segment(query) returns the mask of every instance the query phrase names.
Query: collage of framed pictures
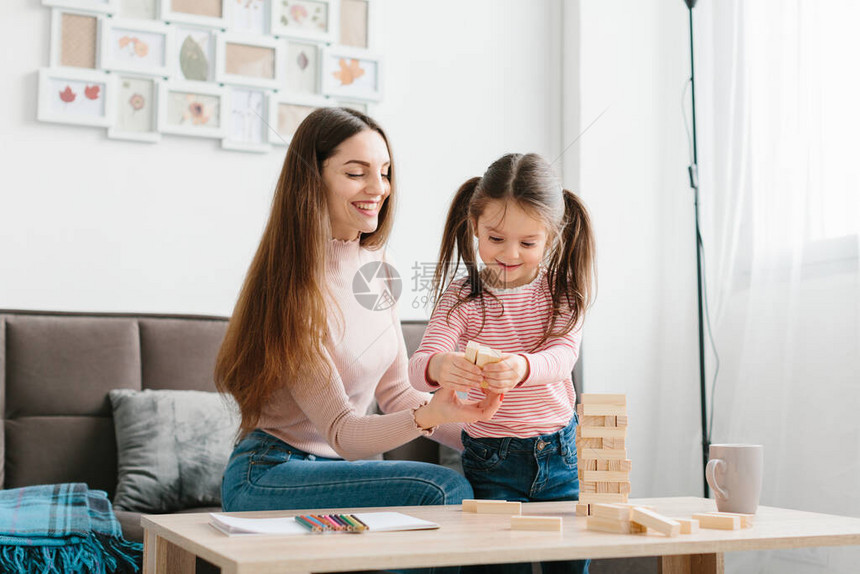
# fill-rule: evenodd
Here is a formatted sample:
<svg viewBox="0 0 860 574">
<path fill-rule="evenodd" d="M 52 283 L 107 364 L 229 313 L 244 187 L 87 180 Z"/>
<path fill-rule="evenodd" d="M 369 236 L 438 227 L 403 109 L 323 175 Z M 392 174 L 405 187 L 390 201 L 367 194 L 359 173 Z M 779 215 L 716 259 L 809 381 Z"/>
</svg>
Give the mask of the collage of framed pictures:
<svg viewBox="0 0 860 574">
<path fill-rule="evenodd" d="M 366 112 L 382 98 L 383 61 L 372 49 L 372 11 L 374 0 L 41 0 L 51 11 L 50 66 L 39 71 L 39 121 L 105 127 L 109 138 L 156 143 L 166 134 L 220 139 L 224 149 L 264 153 L 288 144 L 299 123 L 315 108 L 323 106 L 345 106 Z"/>
</svg>

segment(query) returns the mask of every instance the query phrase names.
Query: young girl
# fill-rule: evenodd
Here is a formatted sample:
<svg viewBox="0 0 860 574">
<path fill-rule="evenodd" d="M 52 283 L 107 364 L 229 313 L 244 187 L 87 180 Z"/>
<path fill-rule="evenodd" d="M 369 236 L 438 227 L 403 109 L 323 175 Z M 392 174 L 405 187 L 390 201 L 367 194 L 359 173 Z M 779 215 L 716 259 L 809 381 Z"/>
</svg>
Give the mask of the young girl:
<svg viewBox="0 0 860 574">
<path fill-rule="evenodd" d="M 457 192 L 448 214 L 434 280 L 436 305 L 419 349 L 410 360 L 409 372 L 411 384 L 421 390 L 449 389 L 468 392 L 469 398 L 483 398 L 482 381 L 489 392 L 503 395 L 503 404 L 492 419 L 464 425 L 462 465 L 477 498 L 519 501 L 577 500 L 579 495 L 575 441 L 575 393 L 570 374 L 578 357 L 582 320 L 593 295 L 594 241 L 588 213 L 580 199 L 560 186 L 547 162 L 536 154 L 509 154 L 495 161 L 482 177 L 469 179 Z M 479 368 L 466 359 L 463 351 L 470 340 L 500 351 L 502 361 Z M 550 571 L 585 571 L 587 563 L 547 563 Z M 456 277 L 460 260 L 465 264 L 466 277 Z M 478 267 L 474 237 L 483 268 Z"/>
</svg>

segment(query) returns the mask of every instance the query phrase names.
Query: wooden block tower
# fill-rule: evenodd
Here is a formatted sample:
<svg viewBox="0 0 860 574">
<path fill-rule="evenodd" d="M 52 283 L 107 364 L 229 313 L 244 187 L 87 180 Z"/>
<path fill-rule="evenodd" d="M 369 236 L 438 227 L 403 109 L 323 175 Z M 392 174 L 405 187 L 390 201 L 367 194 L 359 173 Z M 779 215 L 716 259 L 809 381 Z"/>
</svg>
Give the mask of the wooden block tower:
<svg viewBox="0 0 860 574">
<path fill-rule="evenodd" d="M 590 505 L 597 503 L 626 503 L 630 492 L 629 476 L 632 464 L 626 454 L 626 436 L 628 423 L 626 407 L 626 396 L 622 394 L 591 394 L 583 393 L 581 397 L 581 404 L 577 405 L 579 420 L 576 437 L 576 443 L 578 454 L 578 476 L 580 484 L 580 497 L 576 510 L 578 515 L 590 515 Z"/>
</svg>

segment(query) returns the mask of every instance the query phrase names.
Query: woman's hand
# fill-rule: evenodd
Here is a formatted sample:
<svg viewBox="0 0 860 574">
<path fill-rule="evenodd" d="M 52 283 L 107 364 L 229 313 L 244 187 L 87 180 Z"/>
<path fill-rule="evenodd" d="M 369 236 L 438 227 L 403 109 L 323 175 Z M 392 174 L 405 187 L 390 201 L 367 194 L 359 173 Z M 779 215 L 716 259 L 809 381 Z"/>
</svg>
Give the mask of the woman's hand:
<svg viewBox="0 0 860 574">
<path fill-rule="evenodd" d="M 500 362 L 488 364 L 483 367 L 483 377 L 487 384 L 489 392 L 503 394 L 514 388 L 528 376 L 529 372 L 528 362 L 523 356 L 515 354 L 503 354 Z"/>
<path fill-rule="evenodd" d="M 434 393 L 430 402 L 415 410 L 415 421 L 422 429 L 428 429 L 444 423 L 462 422 L 467 423 L 489 420 L 493 417 L 501 405 L 502 397 L 495 393 L 487 393 L 486 397 L 480 401 L 464 401 L 451 389 L 442 388 Z"/>
<path fill-rule="evenodd" d="M 430 381 L 438 384 L 441 388 L 466 392 L 473 388 L 481 388 L 482 370 L 467 360 L 464 353 L 458 352 L 444 352 L 432 355 L 428 363 L 427 374 Z"/>
</svg>

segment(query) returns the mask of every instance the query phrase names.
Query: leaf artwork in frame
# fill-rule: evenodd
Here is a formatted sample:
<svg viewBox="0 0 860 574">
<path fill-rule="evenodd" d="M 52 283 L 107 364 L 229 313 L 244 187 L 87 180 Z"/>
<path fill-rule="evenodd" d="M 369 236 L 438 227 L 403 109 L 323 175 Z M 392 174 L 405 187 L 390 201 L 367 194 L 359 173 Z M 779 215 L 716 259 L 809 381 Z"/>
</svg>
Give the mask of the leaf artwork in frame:
<svg viewBox="0 0 860 574">
<path fill-rule="evenodd" d="M 212 79 L 212 56 L 213 40 L 211 34 L 207 30 L 188 29 L 179 29 L 177 36 L 179 67 L 181 77 L 187 80 L 202 81 L 208 81 Z"/>
<path fill-rule="evenodd" d="M 103 64 L 107 68 L 147 74 L 165 76 L 169 74 L 167 56 L 171 48 L 166 27 L 162 29 L 129 26 L 124 24 L 112 23 L 107 26 L 106 40 L 103 44 L 105 60 Z"/>
<path fill-rule="evenodd" d="M 51 109 L 54 113 L 68 116 L 105 117 L 105 84 L 68 80 L 61 78 L 52 78 L 51 83 Z"/>
<path fill-rule="evenodd" d="M 284 82 L 288 90 L 293 93 L 301 93 L 314 94 L 318 93 L 319 48 L 316 44 L 291 41 L 287 43 L 286 58 L 286 72 Z"/>
<path fill-rule="evenodd" d="M 358 50 L 350 48 L 325 48 L 323 59 L 323 79 L 322 83 L 323 93 L 330 96 L 347 99 L 378 101 L 381 97 L 381 59 L 363 50 Z"/>
</svg>

